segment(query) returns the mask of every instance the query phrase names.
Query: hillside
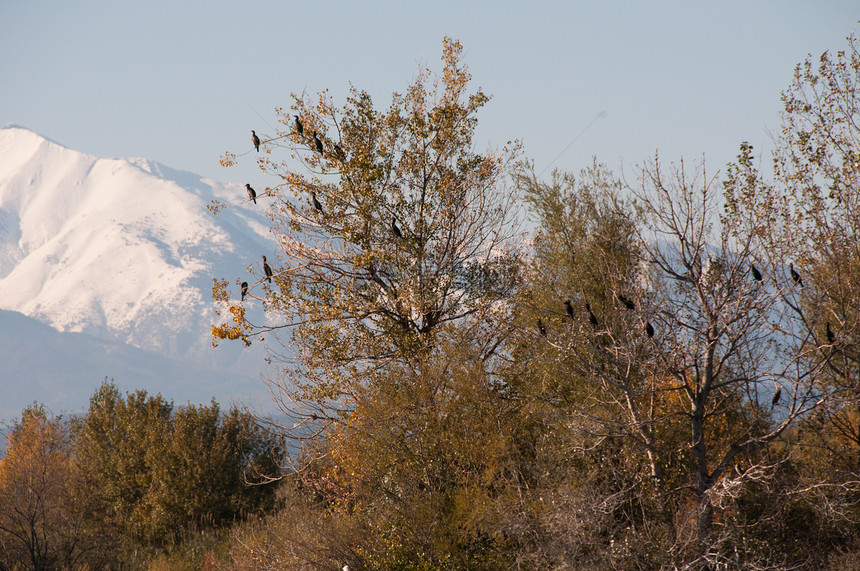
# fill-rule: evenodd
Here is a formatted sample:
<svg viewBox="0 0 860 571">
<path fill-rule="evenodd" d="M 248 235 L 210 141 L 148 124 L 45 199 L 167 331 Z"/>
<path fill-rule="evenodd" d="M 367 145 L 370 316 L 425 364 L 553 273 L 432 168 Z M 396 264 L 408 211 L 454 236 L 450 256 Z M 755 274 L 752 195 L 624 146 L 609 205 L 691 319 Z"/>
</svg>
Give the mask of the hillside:
<svg viewBox="0 0 860 571">
<path fill-rule="evenodd" d="M 244 204 L 245 192 L 240 185 L 226 185 L 144 159 L 104 159 L 71 150 L 26 129 L 10 126 L 0 131 L 0 309 L 17 312 L 51 328 L 56 334 L 4 312 L 0 332 L 7 342 L 0 350 L 4 366 L 0 376 L 4 409 L 20 406 L 20 400 L 10 401 L 11 388 L 27 382 L 27 368 L 13 365 L 28 362 L 40 388 L 37 396 L 26 396 L 64 407 L 79 407 L 105 376 L 114 377 L 121 386 L 148 388 L 164 382 L 166 397 L 203 400 L 238 393 L 226 385 L 229 377 L 239 386 L 264 388 L 258 377 L 265 368 L 263 352 L 229 344 L 213 349 L 210 342 L 211 325 L 217 318 L 211 298 L 212 277 L 257 279 L 247 271 L 264 254 L 275 255 L 262 205 Z M 214 217 L 206 207 L 215 199 L 237 205 Z M 249 302 L 249 310 L 263 320 L 261 309 Z"/>
<path fill-rule="evenodd" d="M 16 419 L 24 407 L 36 400 L 47 404 L 54 413 L 80 412 L 97 386 L 107 378 L 113 380 L 122 391 L 130 391 L 141 388 L 153 394 L 160 392 L 179 404 L 187 402 L 206 402 L 214 396 L 225 407 L 234 402 L 246 403 L 256 407 L 266 407 L 261 382 L 257 377 L 207 368 L 198 363 L 176 360 L 152 351 L 146 351 L 118 342 L 101 340 L 85 333 L 61 332 L 19 313 L 0 310 L 0 361 L 3 367 L 0 383 L 0 420 Z M 260 350 L 253 352 L 260 358 Z"/>
</svg>

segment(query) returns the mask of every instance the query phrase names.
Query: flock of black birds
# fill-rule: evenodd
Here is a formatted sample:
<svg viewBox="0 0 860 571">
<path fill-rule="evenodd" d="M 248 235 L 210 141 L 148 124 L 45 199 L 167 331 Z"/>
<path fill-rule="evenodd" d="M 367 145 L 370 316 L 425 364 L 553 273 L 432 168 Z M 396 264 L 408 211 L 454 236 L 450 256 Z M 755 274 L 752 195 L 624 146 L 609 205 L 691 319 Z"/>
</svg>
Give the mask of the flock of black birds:
<svg viewBox="0 0 860 571">
<path fill-rule="evenodd" d="M 636 303 L 621 293 L 617 293 L 616 297 L 628 311 L 634 311 L 636 308 Z M 803 287 L 803 280 L 797 270 L 793 267 L 793 263 L 789 263 L 789 273 L 792 280 L 797 286 Z M 584 305 L 589 321 L 594 328 L 598 328 L 599 322 L 588 301 Z M 825 333 L 828 344 L 833 345 L 836 340 L 836 336 L 831 327 L 831 323 L 827 321 Z M 570 300 L 565 300 L 563 303 L 566 315 L 572 320 L 576 319 L 573 306 Z M 763 276 L 755 265 L 751 263 L 750 270 L 753 279 L 757 282 L 763 282 Z M 771 408 L 776 407 L 781 398 L 782 392 L 782 387 L 778 387 L 771 400 Z M 653 338 L 655 334 L 654 328 L 650 322 L 646 320 L 644 326 L 645 333 L 649 338 Z M 542 337 L 547 337 L 547 330 L 542 320 L 538 317 L 537 322 L 537 327 L 539 332 Z"/>
<path fill-rule="evenodd" d="M 325 150 L 324 145 L 317 132 L 313 131 L 312 138 L 313 148 L 321 155 L 325 155 Z M 304 137 L 304 127 L 298 115 L 294 115 L 294 124 L 296 132 L 300 137 Z M 334 143 L 333 148 L 334 155 L 340 160 L 344 161 L 346 156 L 339 144 Z M 257 194 L 250 184 L 246 184 L 245 186 L 251 201 L 257 205 L 256 198 Z M 252 143 L 256 151 L 259 152 L 261 142 L 254 130 L 251 130 L 252 138 Z M 315 191 L 312 195 L 312 205 L 318 212 L 323 213 L 323 208 L 316 196 Z"/>
<path fill-rule="evenodd" d="M 325 147 L 317 132 L 313 131 L 311 138 L 313 149 L 321 155 L 325 155 Z M 311 191 L 311 205 L 320 215 L 324 216 L 325 212 L 323 206 L 317 196 L 315 191 Z M 394 236 L 399 239 L 403 238 L 403 233 L 396 223 L 396 217 L 392 216 L 390 229 Z M 304 127 L 298 115 L 294 115 L 294 125 L 296 133 L 301 137 L 304 137 Z M 341 161 L 345 161 L 346 155 L 338 143 L 333 144 L 333 155 Z M 273 275 L 271 268 L 268 264 L 265 256 L 263 256 L 263 268 L 266 280 L 269 284 Z M 257 191 L 247 182 L 245 186 L 250 200 L 256 205 Z M 256 151 L 259 152 L 261 142 L 255 131 L 251 129 L 252 143 Z M 243 281 L 241 284 L 241 300 L 244 301 L 249 291 L 249 283 Z"/>
<path fill-rule="evenodd" d="M 272 282 L 273 273 L 267 261 L 266 256 L 262 256 L 265 279 L 268 283 Z M 313 139 L 314 145 L 317 152 L 324 155 L 324 147 L 316 132 L 313 132 Z M 257 194 L 254 188 L 247 182 L 245 186 L 250 200 L 256 205 L 256 200 Z M 252 143 L 256 152 L 259 152 L 261 142 L 255 131 L 251 129 Z M 322 214 L 324 214 L 323 208 L 316 196 L 316 192 L 312 192 L 312 204 L 315 209 Z M 303 136 L 304 132 L 303 126 L 297 114 L 294 121 L 295 129 L 299 136 Z M 241 300 L 244 301 L 249 291 L 249 283 L 244 280 L 241 284 Z M 345 156 L 341 148 L 335 144 L 335 153 L 342 161 Z"/>
<path fill-rule="evenodd" d="M 627 310 L 632 311 L 636 311 L 636 303 L 621 293 L 617 293 L 616 297 Z M 584 306 L 588 316 L 588 321 L 595 329 L 599 326 L 599 322 L 589 303 L 587 301 Z M 798 286 L 803 287 L 803 283 L 802 278 L 798 272 L 793 266 L 793 263 L 789 263 L 789 273 L 792 280 Z M 565 309 L 565 313 L 571 320 L 575 320 L 575 312 L 570 299 L 563 302 Z M 750 264 L 750 271 L 753 278 L 756 282 L 763 282 L 763 276 L 755 264 Z M 832 345 L 835 341 L 836 337 L 828 321 L 826 324 L 826 336 L 828 344 Z M 655 330 L 652 324 L 646 320 L 644 323 L 644 330 L 648 338 L 653 338 L 655 334 Z M 537 327 L 541 336 L 547 337 L 547 332 L 546 327 L 540 318 L 537 318 Z M 394 224 L 394 219 L 392 219 L 392 226 L 398 236 L 400 235 Z M 779 399 L 780 394 L 778 390 L 774 396 L 775 402 Z"/>
<path fill-rule="evenodd" d="M 617 293 L 616 297 L 628 311 L 635 311 L 636 303 L 621 293 Z M 584 306 L 588 315 L 589 324 L 595 329 L 599 326 L 599 322 L 590 305 L 587 301 Z M 322 155 L 325 151 L 323 143 L 318 136 L 315 130 L 311 136 L 315 151 Z M 802 278 L 790 262 L 788 271 L 794 283 L 803 288 Z M 390 227 L 391 231 L 396 238 L 403 239 L 403 234 L 396 222 L 396 216 L 392 216 Z M 311 192 L 311 202 L 314 209 L 324 216 L 324 209 L 317 197 L 315 192 Z M 266 256 L 263 256 L 263 268 L 266 281 L 270 284 L 273 273 L 266 260 Z M 564 300 L 565 313 L 571 320 L 575 320 L 575 313 L 570 300 Z M 296 132 L 299 136 L 304 136 L 304 127 L 298 115 L 294 115 L 294 124 Z M 757 283 L 763 281 L 763 276 L 754 264 L 750 264 L 750 271 L 753 278 Z M 644 324 L 644 330 L 648 338 L 654 338 L 655 330 L 652 324 L 646 320 Z M 836 339 L 829 322 L 826 325 L 826 336 L 828 343 L 832 345 Z M 537 327 L 541 336 L 547 337 L 547 330 L 542 320 L 537 318 Z M 333 147 L 335 156 L 343 162 L 345 154 L 337 143 Z M 247 183 L 246 188 L 250 199 L 256 204 L 256 191 Z M 261 141 L 252 129 L 252 143 L 258 153 Z M 248 282 L 241 282 L 241 297 L 243 302 L 248 292 Z M 776 405 L 781 395 L 782 390 L 778 389 L 773 398 L 772 405 Z"/>
<path fill-rule="evenodd" d="M 592 327 L 596 329 L 599 325 L 599 321 L 588 302 L 583 305 L 588 315 L 588 320 Z M 625 307 L 628 310 L 632 311 L 636 309 L 635 302 L 618 292 L 617 297 Z M 563 303 L 565 309 L 565 313 L 571 320 L 575 320 L 575 312 L 571 301 L 566 299 Z M 654 329 L 650 322 L 646 321 L 644 327 L 646 333 L 649 338 L 653 338 L 654 334 Z M 546 328 L 539 317 L 537 321 L 538 330 L 543 337 L 547 336 Z"/>
<path fill-rule="evenodd" d="M 264 279 L 269 283 L 273 282 L 272 281 L 273 272 L 267 261 L 266 255 L 262 256 L 263 262 L 263 269 L 265 277 Z M 249 283 L 246 281 L 242 281 L 240 285 L 241 301 L 245 301 L 246 296 L 248 295 L 249 289 Z"/>
<path fill-rule="evenodd" d="M 267 282 L 271 283 L 272 271 L 266 260 L 266 256 L 262 256 L 263 260 L 263 267 Z M 250 199 L 256 206 L 257 202 L 256 200 L 257 194 L 254 188 L 253 189 L 249 183 L 246 183 L 245 187 Z M 256 136 L 255 130 L 251 130 L 252 138 L 252 143 L 256 151 L 258 153 L 261 141 L 257 135 Z M 249 289 L 249 285 L 247 281 L 243 281 L 241 284 L 241 300 L 244 301 Z"/>
</svg>

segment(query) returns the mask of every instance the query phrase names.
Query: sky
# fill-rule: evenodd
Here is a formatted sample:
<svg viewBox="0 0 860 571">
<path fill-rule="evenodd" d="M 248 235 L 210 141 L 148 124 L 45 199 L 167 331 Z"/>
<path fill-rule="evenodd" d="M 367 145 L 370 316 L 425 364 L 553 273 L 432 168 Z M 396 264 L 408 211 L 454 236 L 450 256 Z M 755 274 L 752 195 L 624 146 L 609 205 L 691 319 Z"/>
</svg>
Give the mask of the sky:
<svg viewBox="0 0 860 571">
<path fill-rule="evenodd" d="M 250 148 L 250 131 L 271 132 L 277 106 L 290 106 L 290 92 L 314 94 L 327 88 L 337 104 L 342 104 L 350 85 L 369 92 L 380 107 L 387 107 L 392 92 L 405 90 L 421 64 L 440 71 L 443 36 L 460 39 L 474 85 L 493 97 L 478 116 L 477 148 L 498 147 L 519 138 L 536 171 L 548 175 L 550 167 L 575 172 L 597 159 L 627 176 L 658 151 L 662 162 L 705 159 L 709 172 L 722 168 L 735 157 L 741 140 L 766 152 L 779 128 L 780 92 L 790 84 L 794 66 L 808 55 L 843 49 L 860 16 L 857 0 L 807 1 L 785 0 L 738 1 L 472 2 L 457 0 L 381 2 L 191 1 L 0 1 L 0 126 L 12 123 L 29 128 L 68 147 L 102 157 L 144 157 L 226 182 L 269 184 L 251 159 L 225 170 L 217 160 L 227 150 L 241 154 Z"/>
</svg>

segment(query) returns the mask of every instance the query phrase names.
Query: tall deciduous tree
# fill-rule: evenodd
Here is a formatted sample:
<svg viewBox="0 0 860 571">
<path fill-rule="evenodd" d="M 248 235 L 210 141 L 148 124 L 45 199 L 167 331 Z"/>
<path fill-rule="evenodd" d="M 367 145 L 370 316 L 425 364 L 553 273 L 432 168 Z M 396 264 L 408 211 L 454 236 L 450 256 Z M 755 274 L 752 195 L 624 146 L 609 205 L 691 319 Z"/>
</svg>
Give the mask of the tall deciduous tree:
<svg viewBox="0 0 860 571">
<path fill-rule="evenodd" d="M 624 568 L 624 557 L 637 559 L 643 567 L 660 566 L 651 556 L 658 550 L 623 531 L 638 528 L 642 511 L 657 513 L 662 502 L 648 501 L 645 495 L 653 492 L 651 472 L 644 456 L 652 456 L 659 480 L 664 480 L 662 448 L 654 421 L 656 414 L 648 400 L 649 377 L 642 369 L 650 351 L 645 326 L 653 311 L 639 279 L 640 245 L 635 226 L 642 221 L 635 204 L 625 198 L 623 184 L 605 166 L 597 162 L 577 175 L 557 173 L 545 183 L 528 170 L 519 171 L 516 179 L 538 225 L 533 242 L 533 256 L 524 272 L 524 284 L 518 297 L 519 323 L 509 381 L 544 425 L 534 461 L 540 477 L 529 486 L 536 491 L 535 534 L 539 566 L 581 565 L 585 568 Z M 630 545 L 634 553 L 622 554 L 611 546 Z M 629 310 L 618 294 L 636 308 Z"/>
<path fill-rule="evenodd" d="M 498 399 L 496 367 L 511 325 L 509 299 L 519 283 L 515 195 L 506 185 L 509 166 L 519 153 L 518 143 L 481 153 L 474 150 L 477 114 L 490 98 L 480 90 L 469 92 L 470 74 L 460 61 L 462 46 L 447 38 L 443 47 L 443 71 L 436 77 L 423 67 L 404 94 L 394 94 L 389 107 L 379 110 L 367 92 L 352 89 L 344 107 L 337 108 L 324 92 L 317 100 L 295 96 L 291 110 L 278 110 L 281 129 L 265 138 L 260 166 L 278 182 L 266 190 L 281 260 L 273 264 L 273 283 L 251 283 L 248 299 L 261 298 L 274 325 L 256 328 L 245 319 L 244 304 L 229 300 L 225 282 L 216 283 L 215 295 L 234 317 L 234 323 L 215 329 L 215 338 L 240 337 L 249 342 L 254 334 L 274 329 L 288 333 L 292 355 L 274 389 L 282 408 L 295 419 L 294 435 L 324 434 L 322 439 L 304 450 L 309 459 L 317 452 L 324 459 L 302 465 L 302 486 L 316 490 L 333 516 L 365 531 L 363 540 L 328 548 L 328 553 L 352 553 L 352 561 L 370 568 L 391 568 L 404 563 L 480 565 L 491 567 L 505 543 L 494 501 L 509 493 L 516 427 L 510 423 L 511 410 Z"/>
<path fill-rule="evenodd" d="M 250 293 L 262 298 L 274 325 L 259 328 L 248 322 L 242 304 L 229 300 L 225 281 L 215 283 L 215 297 L 228 305 L 235 323 L 214 328 L 215 339 L 240 337 L 249 342 L 255 333 L 271 329 L 287 329 L 291 356 L 275 391 L 285 410 L 299 415 L 298 421 L 312 421 L 352 408 L 360 388 L 389 365 L 415 362 L 427 356 L 450 325 L 466 323 L 482 333 L 482 354 L 492 355 L 505 332 L 505 311 L 500 304 L 516 285 L 516 257 L 509 244 L 514 234 L 514 198 L 505 185 L 506 167 L 519 151 L 515 143 L 498 152 L 476 153 L 473 146 L 478 111 L 489 99 L 481 90 L 468 93 L 469 73 L 460 61 L 462 47 L 457 41 L 445 39 L 442 76 L 434 78 L 423 68 L 404 94 L 395 94 L 387 110 L 378 111 L 368 93 L 353 88 L 343 108 L 337 108 L 324 92 L 317 100 L 295 96 L 291 112 L 278 109 L 280 130 L 267 136 L 259 166 L 279 182 L 266 190 L 282 260 L 273 266 L 274 284 L 257 281 Z M 298 116 L 303 127 L 299 132 L 294 116 Z"/>
<path fill-rule="evenodd" d="M 860 97 L 860 43 L 851 35 L 847 49 L 835 53 L 825 52 L 815 59 L 810 56 L 796 66 L 792 82 L 783 93 L 782 128 L 775 143 L 772 178 L 763 176 L 756 167 L 751 147 L 743 144 L 737 162 L 730 166 L 729 216 L 746 220 L 756 237 L 756 246 L 767 261 L 771 283 L 780 284 L 784 307 L 794 315 L 793 328 L 784 332 L 801 353 L 808 366 L 824 363 L 816 377 L 817 388 L 828 397 L 824 406 L 804 423 L 797 457 L 804 457 L 804 475 L 796 485 L 808 497 L 827 498 L 827 509 L 819 509 L 820 518 L 845 533 L 845 521 L 858 523 L 856 506 L 860 492 L 860 342 Z"/>
<path fill-rule="evenodd" d="M 777 222 L 772 252 L 792 261 L 802 276 L 804 287 L 794 289 L 789 299 L 803 324 L 804 342 L 812 358 L 827 359 L 826 382 L 837 391 L 827 411 L 831 427 L 842 436 L 831 452 L 842 458 L 844 467 L 855 472 L 860 469 L 860 92 L 860 43 L 852 36 L 847 50 L 821 54 L 816 65 L 810 58 L 796 67 L 793 82 L 783 94 L 783 126 L 774 159 L 775 189 L 781 196 L 771 207 Z"/>
</svg>

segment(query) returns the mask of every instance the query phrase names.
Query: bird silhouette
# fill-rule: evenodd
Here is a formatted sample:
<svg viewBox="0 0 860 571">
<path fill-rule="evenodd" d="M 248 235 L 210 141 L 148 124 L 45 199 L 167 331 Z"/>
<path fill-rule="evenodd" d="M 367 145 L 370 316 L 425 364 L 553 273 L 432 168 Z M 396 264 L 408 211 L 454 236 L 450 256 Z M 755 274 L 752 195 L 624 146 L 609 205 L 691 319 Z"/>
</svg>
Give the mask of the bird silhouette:
<svg viewBox="0 0 860 571">
<path fill-rule="evenodd" d="M 645 326 L 645 331 L 647 335 L 649 338 L 653 338 L 655 332 L 653 327 L 651 323 L 646 321 Z"/>
<path fill-rule="evenodd" d="M 252 142 L 257 152 L 259 152 L 260 140 L 256 134 L 254 130 L 251 130 L 252 136 Z"/>
<path fill-rule="evenodd" d="M 789 268 L 791 277 L 795 284 L 799 285 L 803 288 L 803 283 L 802 279 L 800 275 L 793 267 L 793 263 L 789 263 Z"/>
<path fill-rule="evenodd" d="M 762 281 L 762 275 L 759 270 L 758 270 L 754 264 L 751 264 L 750 268 L 752 276 L 755 281 Z"/>
<path fill-rule="evenodd" d="M 635 310 L 635 303 L 622 294 L 618 292 L 617 297 L 625 306 L 629 310 Z"/>
<path fill-rule="evenodd" d="M 244 281 L 241 284 L 241 300 L 244 301 L 248 291 L 248 282 Z"/>
<path fill-rule="evenodd" d="M 322 141 L 318 138 L 318 136 L 317 132 L 313 132 L 313 139 L 315 146 L 316 151 L 321 154 L 323 154 L 324 153 L 324 149 Z"/>
<path fill-rule="evenodd" d="M 543 323 L 541 319 L 539 317 L 537 320 L 537 326 L 540 333 L 543 337 L 547 337 L 547 332 Z"/>
<path fill-rule="evenodd" d="M 778 403 L 781 397 L 781 388 L 778 388 L 776 392 L 773 396 L 771 402 L 772 407 L 776 406 Z"/>
<path fill-rule="evenodd" d="M 826 322 L 826 336 L 828 343 L 832 345 L 834 343 L 835 339 L 835 335 L 831 328 L 830 322 Z"/>
<path fill-rule="evenodd" d="M 318 200 L 315 192 L 312 192 L 312 204 L 315 209 L 322 214 L 324 214 L 323 208 L 321 204 Z"/>
<path fill-rule="evenodd" d="M 589 322 L 590 322 L 592 326 L 597 327 L 599 323 L 590 306 L 589 303 L 585 303 L 585 307 L 589 315 Z"/>
<path fill-rule="evenodd" d="M 571 303 L 570 300 L 565 300 L 564 304 L 567 315 L 572 319 L 574 319 L 574 311 Z"/>
<path fill-rule="evenodd" d="M 302 136 L 303 134 L 303 126 L 300 120 L 298 115 L 295 115 L 295 122 L 294 120 L 296 130 L 299 135 Z"/>
<path fill-rule="evenodd" d="M 256 201 L 256 196 L 257 196 L 256 192 L 247 182 L 245 186 L 250 199 L 254 202 L 252 203 L 257 204 Z"/>
<path fill-rule="evenodd" d="M 270 267 L 267 262 L 266 256 L 262 256 L 263 262 L 263 268 L 266 278 L 265 278 L 268 283 L 271 283 L 271 278 L 273 274 L 273 273 Z"/>
<path fill-rule="evenodd" d="M 392 216 L 391 227 L 391 229 L 394 235 L 398 238 L 403 238 L 403 234 L 399 228 L 396 224 L 396 217 Z"/>
<path fill-rule="evenodd" d="M 345 161 L 345 154 L 343 150 L 339 145 L 340 144 L 335 143 L 333 147 L 335 155 L 341 162 Z"/>
</svg>

